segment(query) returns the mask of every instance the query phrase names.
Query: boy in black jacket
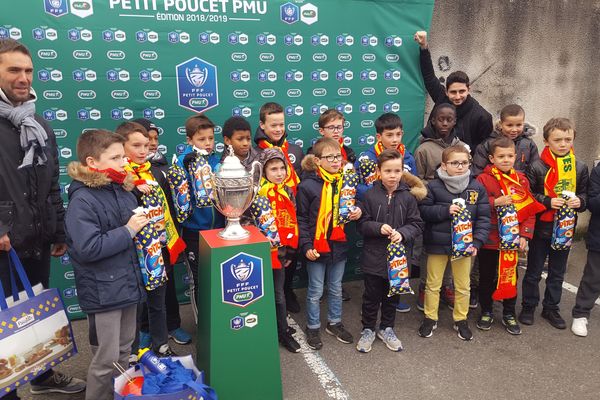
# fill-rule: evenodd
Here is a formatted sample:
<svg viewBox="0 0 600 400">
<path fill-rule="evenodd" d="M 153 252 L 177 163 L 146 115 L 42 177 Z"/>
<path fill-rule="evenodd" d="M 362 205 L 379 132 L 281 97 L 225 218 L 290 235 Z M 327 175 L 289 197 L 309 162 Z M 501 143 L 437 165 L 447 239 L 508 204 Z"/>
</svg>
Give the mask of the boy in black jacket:
<svg viewBox="0 0 600 400">
<path fill-rule="evenodd" d="M 386 149 L 378 156 L 377 167 L 381 180 L 376 181 L 366 193 L 361 206 L 362 216 L 358 223 L 358 229 L 364 238 L 361 266 L 363 274 L 365 290 L 363 295 L 362 316 L 363 329 L 356 350 L 366 353 L 370 351 L 376 335 L 393 351 L 402 351 L 402 344 L 393 331 L 398 295 L 388 297 L 389 288 L 388 269 L 386 257 L 386 247 L 391 242 L 411 242 L 422 233 L 424 225 L 419 213 L 416 197 L 421 201 L 427 194 L 424 186 L 410 188 L 402 179 L 403 171 L 403 157 L 396 149 Z M 379 329 L 375 329 L 379 309 L 381 312 L 381 320 Z"/>
<path fill-rule="evenodd" d="M 446 148 L 442 154 L 442 164 L 437 171 L 438 177 L 430 182 L 426 199 L 420 203 L 421 216 L 426 223 L 424 234 L 424 243 L 428 254 L 427 265 L 427 277 L 425 295 L 425 318 L 419 330 L 419 336 L 430 337 L 437 326 L 440 289 L 444 272 L 452 251 L 452 216 L 462 209 L 456 202 L 462 202 L 471 215 L 473 247 L 471 246 L 471 256 L 458 258 L 450 261 L 455 285 L 455 300 L 453 313 L 454 329 L 458 331 L 458 337 L 463 340 L 472 340 L 472 333 L 468 327 L 467 318 L 469 306 L 471 257 L 476 256 L 479 248 L 486 242 L 490 227 L 490 207 L 486 189 L 472 177 L 469 169 L 470 161 L 469 151 L 462 144 Z"/>
<path fill-rule="evenodd" d="M 531 191 L 535 198 L 546 207 L 546 211 L 536 215 L 536 224 L 533 238 L 530 242 L 527 263 L 527 270 L 522 283 L 522 310 L 518 320 L 528 326 L 534 324 L 534 313 L 540 299 L 539 284 L 546 257 L 548 257 L 548 275 L 546 279 L 546 289 L 544 295 L 542 317 L 548 320 L 551 325 L 558 329 L 565 329 L 567 325 L 559 313 L 559 305 L 562 293 L 562 285 L 567 265 L 569 250 L 555 250 L 551 248 L 553 226 L 556 211 L 565 205 L 577 212 L 584 212 L 587 205 L 588 169 L 586 165 L 575 157 L 572 146 L 575 136 L 574 126 L 568 118 L 551 118 L 543 128 L 544 148 L 539 159 L 530 165 L 526 174 L 530 182 Z M 571 192 L 577 195 L 567 200 L 563 199 L 563 192 Z"/>
</svg>

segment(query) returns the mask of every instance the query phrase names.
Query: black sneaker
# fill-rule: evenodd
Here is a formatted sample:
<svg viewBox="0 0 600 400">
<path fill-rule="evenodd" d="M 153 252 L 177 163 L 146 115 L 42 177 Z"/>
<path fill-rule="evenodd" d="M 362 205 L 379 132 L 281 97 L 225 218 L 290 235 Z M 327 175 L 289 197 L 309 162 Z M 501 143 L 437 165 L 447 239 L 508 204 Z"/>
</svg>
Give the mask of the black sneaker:
<svg viewBox="0 0 600 400">
<path fill-rule="evenodd" d="M 43 381 L 35 384 L 33 383 L 30 384 L 30 392 L 33 394 L 38 394 L 57 393 L 72 394 L 81 392 L 86 389 L 86 382 L 80 379 L 68 376 L 57 371 L 53 371 L 53 374 Z"/>
<path fill-rule="evenodd" d="M 518 318 L 519 322 L 526 325 L 533 325 L 534 323 L 534 317 L 535 307 L 525 306 L 524 305 Z"/>
<path fill-rule="evenodd" d="M 437 327 L 437 321 L 427 318 L 425 318 L 422 323 L 418 331 L 419 336 L 423 337 L 424 338 L 428 338 L 432 336 L 433 332 Z"/>
<path fill-rule="evenodd" d="M 502 323 L 505 327 L 507 331 L 508 332 L 513 335 L 520 335 L 522 332 L 520 327 L 514 315 L 508 314 L 510 315 L 504 315 L 502 319 Z"/>
<path fill-rule="evenodd" d="M 347 292 L 345 288 L 342 287 L 342 301 L 346 302 L 347 301 L 351 300 L 351 296 L 350 296 L 349 292 Z"/>
<path fill-rule="evenodd" d="M 169 346 L 168 344 L 163 344 L 159 349 L 159 351 L 155 353 L 159 358 L 172 357 L 176 357 L 177 355 Z"/>
<path fill-rule="evenodd" d="M 338 341 L 348 344 L 353 342 L 353 336 L 346 330 L 341 322 L 334 324 L 328 323 L 325 331 L 329 334 L 336 337 Z"/>
<path fill-rule="evenodd" d="M 473 339 L 473 335 L 470 329 L 466 320 L 463 320 L 455 322 L 454 327 L 458 334 L 458 337 L 462 340 L 469 341 Z"/>
<path fill-rule="evenodd" d="M 318 350 L 322 348 L 323 344 L 321 340 L 320 333 L 320 328 L 314 329 L 307 328 L 307 343 L 310 348 L 314 350 Z"/>
<path fill-rule="evenodd" d="M 296 329 L 292 327 L 289 327 L 288 325 L 287 332 L 288 334 L 292 334 L 292 335 L 296 333 Z"/>
<path fill-rule="evenodd" d="M 293 313 L 298 313 L 302 310 L 295 294 L 295 293 L 291 292 L 292 293 L 286 294 L 286 308 L 288 312 Z"/>
<path fill-rule="evenodd" d="M 279 337 L 279 343 L 283 346 L 290 352 L 292 353 L 296 353 L 300 352 L 301 348 L 299 344 L 292 335 L 288 332 Z"/>
<path fill-rule="evenodd" d="M 557 329 L 566 329 L 566 324 L 564 320 L 559 313 L 558 310 L 551 310 L 543 309 L 542 313 L 541 314 L 542 318 L 548 320 L 551 325 Z"/>
<path fill-rule="evenodd" d="M 489 312 L 483 312 L 481 316 L 477 322 L 476 325 L 478 329 L 486 331 L 490 330 L 492 325 L 494 321 L 493 313 Z"/>
</svg>

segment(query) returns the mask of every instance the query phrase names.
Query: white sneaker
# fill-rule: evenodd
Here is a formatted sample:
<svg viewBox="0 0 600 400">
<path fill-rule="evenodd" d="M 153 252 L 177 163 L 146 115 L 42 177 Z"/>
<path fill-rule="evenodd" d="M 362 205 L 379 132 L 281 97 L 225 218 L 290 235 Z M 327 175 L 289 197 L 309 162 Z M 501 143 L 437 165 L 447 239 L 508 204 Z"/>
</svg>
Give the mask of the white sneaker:
<svg viewBox="0 0 600 400">
<path fill-rule="evenodd" d="M 587 329 L 588 319 L 584 317 L 580 317 L 582 318 L 574 318 L 572 324 L 571 329 L 573 333 L 574 334 L 581 337 L 586 337 L 588 333 Z"/>
<path fill-rule="evenodd" d="M 391 350 L 397 352 L 402 351 L 403 349 L 401 341 L 397 337 L 395 333 L 391 327 L 387 327 L 385 330 L 381 330 L 381 329 L 377 331 L 377 337 L 382 340 L 387 347 Z"/>
<path fill-rule="evenodd" d="M 356 347 L 359 352 L 366 353 L 370 352 L 372 348 L 372 345 L 375 339 L 375 332 L 369 329 L 365 329 L 361 332 L 361 336 L 358 342 Z"/>
</svg>

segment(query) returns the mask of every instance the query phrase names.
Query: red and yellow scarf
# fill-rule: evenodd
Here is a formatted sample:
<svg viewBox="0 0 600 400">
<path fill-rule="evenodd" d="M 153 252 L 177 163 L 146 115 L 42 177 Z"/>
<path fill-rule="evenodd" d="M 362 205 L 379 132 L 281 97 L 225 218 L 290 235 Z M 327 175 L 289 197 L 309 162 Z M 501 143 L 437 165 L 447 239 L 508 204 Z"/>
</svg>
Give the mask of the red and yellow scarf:
<svg viewBox="0 0 600 400">
<path fill-rule="evenodd" d="M 376 154 L 377 158 L 385 149 L 382 142 L 378 141 L 374 146 L 374 150 Z M 401 143 L 397 146 L 398 153 L 399 152 L 404 158 L 405 152 L 405 145 Z"/>
<path fill-rule="evenodd" d="M 490 170 L 491 173 L 498 181 L 503 193 L 506 195 L 510 194 L 513 200 L 513 203 L 517 211 L 518 219 L 520 223 L 526 220 L 531 216 L 545 210 L 545 208 L 541 203 L 537 202 L 530 192 L 521 184 L 519 176 L 515 170 L 511 169 L 508 174 L 502 173 L 497 167 L 492 166 Z"/>
<path fill-rule="evenodd" d="M 342 156 L 343 160 L 346 161 L 347 161 L 347 155 L 346 151 L 344 147 L 343 141 L 343 137 L 340 137 L 338 140 L 338 141 L 340 145 L 340 149 Z"/>
<path fill-rule="evenodd" d="M 166 224 L 165 228 L 167 236 L 167 250 L 168 248 L 171 263 L 175 264 L 180 254 L 185 248 L 185 242 L 180 238 L 170 211 L 166 197 L 161 187 L 157 185 L 157 192 L 163 206 L 165 222 Z M 125 169 L 133 173 L 135 177 L 134 185 L 138 186 L 152 182 L 156 182 L 155 178 L 150 170 L 152 164 L 148 161 L 142 164 L 138 164 L 131 161 L 125 166 Z"/>
<path fill-rule="evenodd" d="M 258 194 L 265 197 L 269 200 L 274 216 L 275 216 L 280 239 L 282 245 L 294 248 L 298 248 L 298 227 L 295 206 L 287 191 L 284 184 L 274 184 L 263 177 Z"/>
<path fill-rule="evenodd" d="M 342 178 L 340 173 L 333 174 L 326 171 L 320 166 L 316 172 L 324 181 L 322 189 L 319 209 L 317 217 L 314 244 L 314 249 L 321 253 L 327 253 L 331 251 L 328 240 L 339 241 L 345 241 L 346 238 L 343 224 L 338 224 L 339 217 L 339 196 L 342 184 Z M 330 224 L 332 228 L 331 234 L 327 237 Z"/>
<path fill-rule="evenodd" d="M 288 154 L 289 146 L 287 139 L 284 139 L 282 146 L 276 146 L 272 144 L 266 140 L 260 140 L 258 143 L 258 147 L 262 149 L 277 147 L 281 149 L 285 156 L 287 161 L 287 177 L 284 183 L 286 186 L 290 187 L 295 195 L 297 190 L 297 185 L 299 184 L 300 180 L 294 169 L 293 164 L 290 159 Z"/>
<path fill-rule="evenodd" d="M 572 147 L 567 155 L 561 157 L 557 156 L 546 146 L 539 157 L 549 168 L 544 180 L 544 195 L 551 197 L 556 197 L 561 195 L 563 191 L 567 191 L 576 192 L 576 160 Z M 548 222 L 553 221 L 556 210 L 550 208 L 540 216 L 540 220 Z"/>
</svg>

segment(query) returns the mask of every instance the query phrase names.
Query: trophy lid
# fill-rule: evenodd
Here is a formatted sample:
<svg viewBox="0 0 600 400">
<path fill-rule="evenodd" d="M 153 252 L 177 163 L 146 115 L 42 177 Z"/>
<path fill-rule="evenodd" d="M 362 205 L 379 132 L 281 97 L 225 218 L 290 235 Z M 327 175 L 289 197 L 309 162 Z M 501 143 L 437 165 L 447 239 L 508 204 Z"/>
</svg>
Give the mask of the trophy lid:
<svg viewBox="0 0 600 400">
<path fill-rule="evenodd" d="M 244 167 L 238 157 L 235 156 L 233 148 L 230 144 L 228 147 L 228 155 L 224 159 L 218 172 L 217 175 L 222 178 L 238 178 L 248 176 L 249 174 Z"/>
</svg>

